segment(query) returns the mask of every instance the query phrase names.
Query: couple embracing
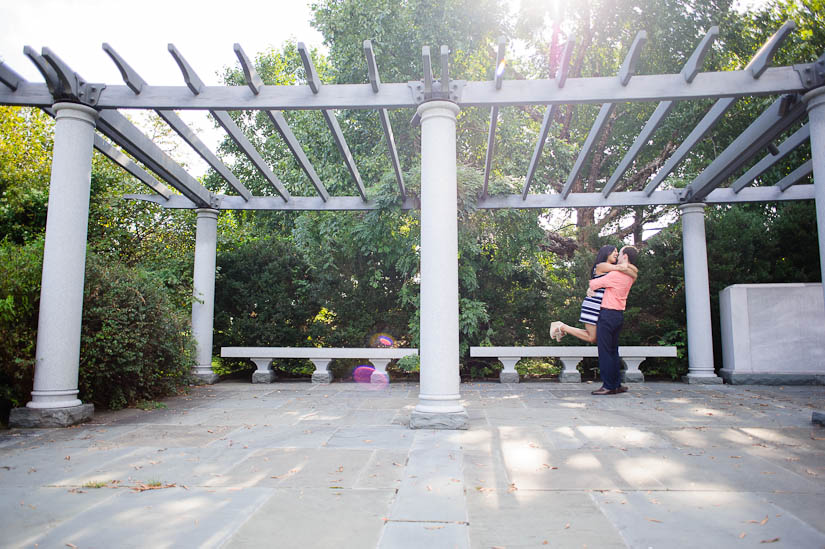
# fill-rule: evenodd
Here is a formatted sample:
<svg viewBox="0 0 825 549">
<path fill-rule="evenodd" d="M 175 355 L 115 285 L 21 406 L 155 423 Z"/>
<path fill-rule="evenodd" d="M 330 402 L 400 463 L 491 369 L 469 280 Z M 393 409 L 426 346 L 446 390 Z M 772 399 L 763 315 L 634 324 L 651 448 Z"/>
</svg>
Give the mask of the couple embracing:
<svg viewBox="0 0 825 549">
<path fill-rule="evenodd" d="M 599 370 L 603 385 L 600 389 L 592 392 L 593 395 L 611 395 L 627 392 L 627 387 L 620 384 L 620 376 L 621 362 L 618 350 L 618 337 L 623 324 L 623 314 L 630 289 L 639 274 L 635 264 L 638 256 L 638 250 L 631 246 L 626 246 L 617 251 L 616 247 L 607 245 L 601 248 L 592 267 L 587 296 L 582 304 L 580 319 L 586 329 L 572 327 L 558 321 L 551 323 L 551 337 L 559 341 L 566 335 L 571 335 L 590 343 L 596 343 L 598 347 Z"/>
</svg>

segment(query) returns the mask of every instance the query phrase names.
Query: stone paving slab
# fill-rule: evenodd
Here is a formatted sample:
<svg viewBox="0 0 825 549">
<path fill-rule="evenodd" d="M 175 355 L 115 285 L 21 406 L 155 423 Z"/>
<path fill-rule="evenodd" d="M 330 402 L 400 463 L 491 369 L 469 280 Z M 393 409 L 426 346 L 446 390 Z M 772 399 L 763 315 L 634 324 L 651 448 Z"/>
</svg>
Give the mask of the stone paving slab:
<svg viewBox="0 0 825 549">
<path fill-rule="evenodd" d="M 275 489 L 271 491 L 269 499 L 247 518 L 237 532 L 223 547 L 232 548 L 272 547 L 295 548 L 328 547 L 376 547 L 383 529 L 386 510 L 394 496 L 394 490 Z"/>
<path fill-rule="evenodd" d="M 592 493 L 593 497 L 598 503 L 601 510 L 617 527 L 621 536 L 629 547 L 673 547 L 675 540 L 701 540 L 702 545 L 709 547 L 754 546 L 786 547 L 792 548 L 825 546 L 825 534 L 814 529 L 786 510 L 764 501 L 760 494 L 737 492 L 658 492 Z"/>
<path fill-rule="evenodd" d="M 466 523 L 459 524 L 453 523 L 401 522 L 390 522 L 385 526 L 378 548 L 383 549 L 418 549 L 430 547 L 436 548 L 463 549 L 470 547 L 469 528 Z"/>
<path fill-rule="evenodd" d="M 218 547 L 228 541 L 246 519 L 271 497 L 271 491 L 262 489 L 228 489 L 207 491 L 203 488 L 170 488 L 133 492 L 124 488 L 115 489 L 116 495 L 82 511 L 35 540 L 38 547 L 100 547 L 141 548 Z"/>
<path fill-rule="evenodd" d="M 3 482 L 0 500 L 0 547 L 33 547 L 45 534 L 80 514 L 117 496 L 117 491 L 112 489 L 79 489 L 71 492 L 64 487 L 53 487 L 9 486 Z"/>
<path fill-rule="evenodd" d="M 510 547 L 677 547 L 701 544 L 710 547 L 748 546 L 825 547 L 825 427 L 811 422 L 812 412 L 825 406 L 825 387 L 700 386 L 677 383 L 635 383 L 627 395 L 592 397 L 593 383 L 562 385 L 551 382 L 461 384 L 462 400 L 470 418 L 469 431 L 409 430 L 406 425 L 420 389 L 416 383 L 395 383 L 379 391 L 353 382 L 316 386 L 304 381 L 279 381 L 269 385 L 232 382 L 193 388 L 190 394 L 165 400 L 166 409 L 99 412 L 91 423 L 73 428 L 0 431 L 0 547 L 234 547 Z M 169 487 L 138 492 L 131 490 L 151 484 Z"/>
</svg>

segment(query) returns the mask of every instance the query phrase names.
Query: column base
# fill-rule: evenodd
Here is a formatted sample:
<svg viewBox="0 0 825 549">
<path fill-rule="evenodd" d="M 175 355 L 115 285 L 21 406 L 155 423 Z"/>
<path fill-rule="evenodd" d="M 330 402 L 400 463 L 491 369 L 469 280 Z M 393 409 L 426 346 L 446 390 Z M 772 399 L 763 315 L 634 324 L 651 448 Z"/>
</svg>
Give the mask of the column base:
<svg viewBox="0 0 825 549">
<path fill-rule="evenodd" d="M 748 373 L 724 368 L 720 370 L 720 374 L 724 381 L 732 385 L 769 385 L 773 386 L 786 385 L 825 385 L 825 375 L 817 373 L 778 373 L 766 372 L 756 373 L 750 372 Z"/>
<path fill-rule="evenodd" d="M 559 375 L 559 383 L 581 383 L 581 373 L 577 371 L 562 371 Z"/>
<path fill-rule="evenodd" d="M 323 371 L 319 372 L 317 371 L 312 374 L 312 383 L 321 384 L 327 384 L 331 383 L 333 378 L 331 373 L 327 371 Z"/>
<path fill-rule="evenodd" d="M 519 383 L 520 379 L 519 373 L 516 371 L 501 371 L 499 376 L 500 380 L 500 383 Z"/>
<path fill-rule="evenodd" d="M 427 429 L 450 430 L 465 430 L 469 429 L 469 417 L 466 411 L 456 412 L 422 412 L 415 410 L 411 413 L 409 425 L 411 429 Z"/>
<path fill-rule="evenodd" d="M 92 419 L 94 411 L 94 404 L 87 403 L 76 406 L 56 408 L 30 408 L 26 407 L 16 408 L 10 410 L 9 427 L 16 428 L 43 428 L 66 427 L 86 422 Z"/>
<path fill-rule="evenodd" d="M 194 373 L 193 376 L 197 384 L 213 384 L 218 382 L 221 377 L 214 373 Z"/>
<path fill-rule="evenodd" d="M 629 371 L 621 370 L 620 377 L 622 382 L 631 383 L 640 383 L 644 382 L 644 374 L 640 371 Z"/>
<path fill-rule="evenodd" d="M 723 379 L 715 375 L 694 375 L 688 374 L 682 377 L 682 382 L 690 384 L 705 384 L 710 385 L 719 384 L 723 384 Z"/>
<path fill-rule="evenodd" d="M 273 382 L 277 377 L 274 371 L 271 370 L 267 371 L 262 371 L 258 370 L 253 373 L 251 383 L 256 384 L 260 383 L 263 384 L 268 384 Z"/>
</svg>

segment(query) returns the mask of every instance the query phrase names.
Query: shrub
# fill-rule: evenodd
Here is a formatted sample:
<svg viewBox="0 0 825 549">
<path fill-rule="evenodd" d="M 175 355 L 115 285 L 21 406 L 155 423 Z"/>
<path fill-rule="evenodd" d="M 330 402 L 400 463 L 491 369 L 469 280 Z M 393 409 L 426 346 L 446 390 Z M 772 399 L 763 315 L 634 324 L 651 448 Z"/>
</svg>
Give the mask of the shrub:
<svg viewBox="0 0 825 549">
<path fill-rule="evenodd" d="M 25 245 L 16 244 L 6 240 L 0 241 L 0 417 L 5 424 L 10 409 L 25 404 L 32 388 L 38 310 L 43 249 L 43 239 L 37 239 Z"/>
<path fill-rule="evenodd" d="M 117 409 L 142 401 L 150 401 L 176 391 L 188 382 L 193 361 L 194 344 L 189 331 L 189 322 L 185 311 L 173 306 L 162 283 L 149 271 L 141 269 L 128 269 L 119 262 L 106 261 L 90 253 L 87 260 L 79 387 L 81 399 L 106 408 Z"/>
</svg>

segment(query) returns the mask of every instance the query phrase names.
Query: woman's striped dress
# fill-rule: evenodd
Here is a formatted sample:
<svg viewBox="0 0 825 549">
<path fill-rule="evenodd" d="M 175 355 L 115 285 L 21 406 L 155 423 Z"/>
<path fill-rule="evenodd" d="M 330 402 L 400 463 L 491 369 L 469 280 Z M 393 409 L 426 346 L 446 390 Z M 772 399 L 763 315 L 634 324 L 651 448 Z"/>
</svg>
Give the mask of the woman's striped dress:
<svg viewBox="0 0 825 549">
<path fill-rule="evenodd" d="M 596 325 L 599 317 L 602 300 L 605 289 L 601 288 L 597 290 L 596 289 L 593 297 L 585 297 L 582 303 L 579 321 L 582 323 Z M 607 273 L 594 276 L 591 278 L 598 278 Z"/>
</svg>

